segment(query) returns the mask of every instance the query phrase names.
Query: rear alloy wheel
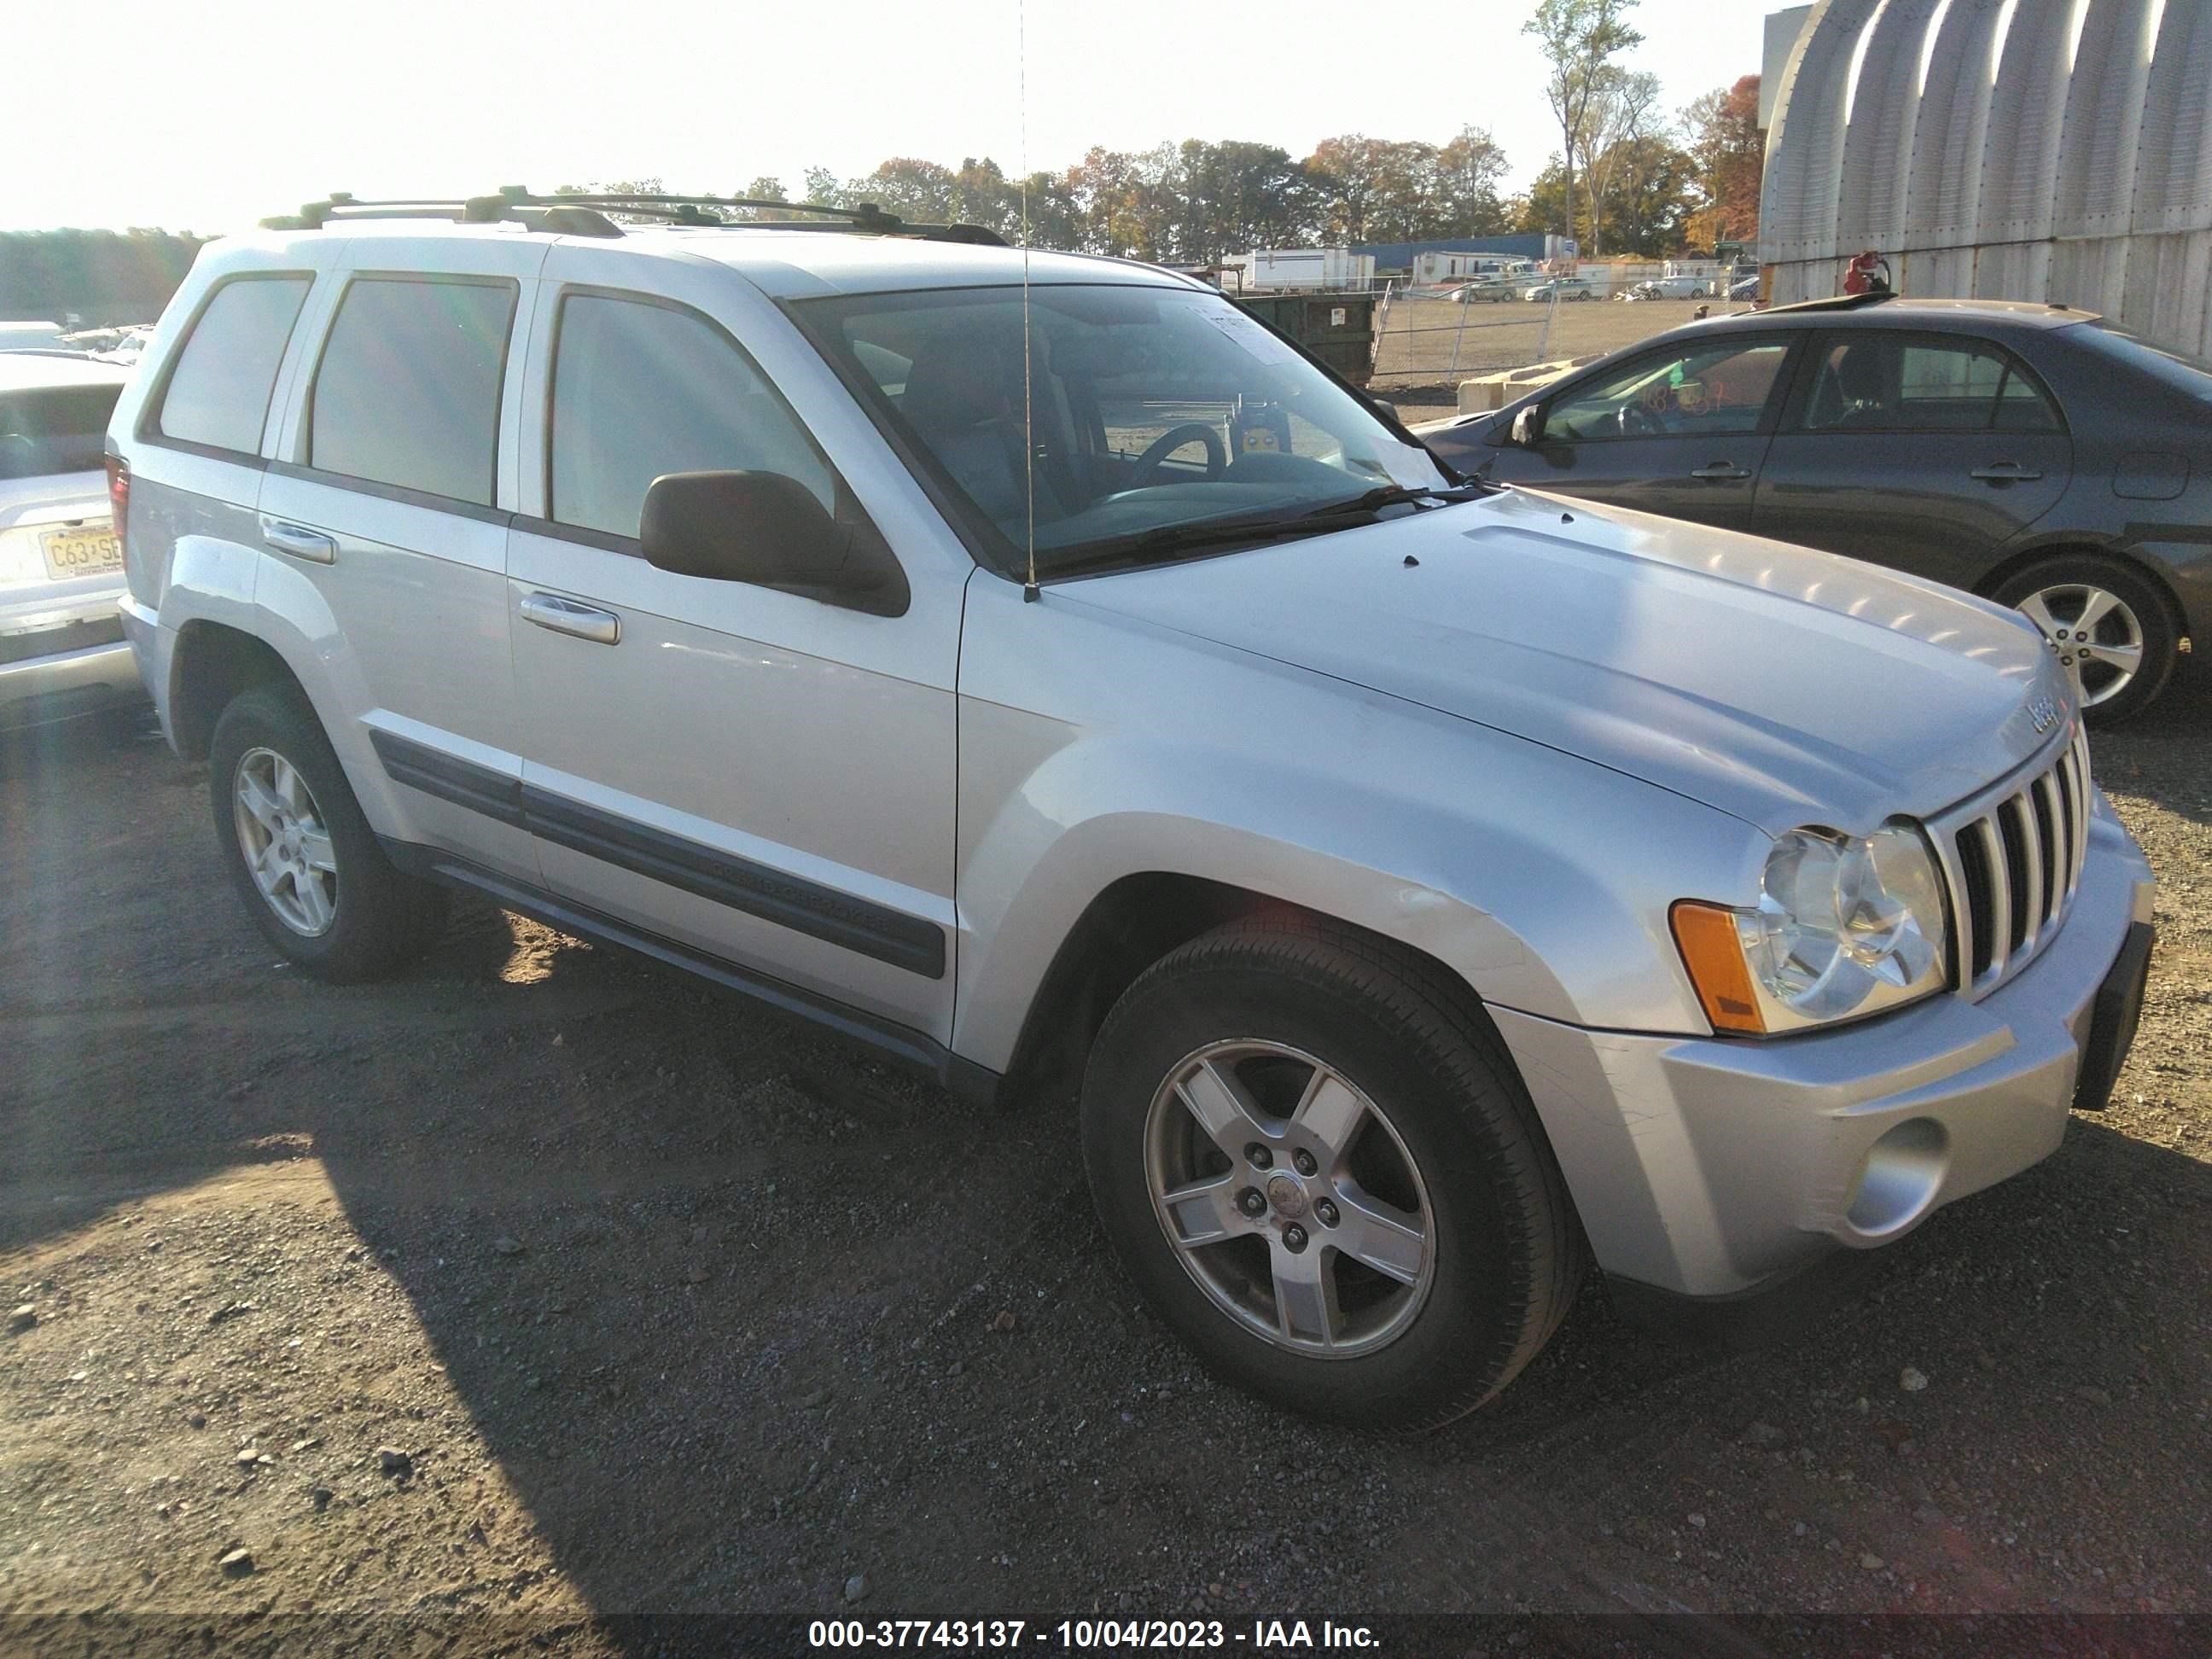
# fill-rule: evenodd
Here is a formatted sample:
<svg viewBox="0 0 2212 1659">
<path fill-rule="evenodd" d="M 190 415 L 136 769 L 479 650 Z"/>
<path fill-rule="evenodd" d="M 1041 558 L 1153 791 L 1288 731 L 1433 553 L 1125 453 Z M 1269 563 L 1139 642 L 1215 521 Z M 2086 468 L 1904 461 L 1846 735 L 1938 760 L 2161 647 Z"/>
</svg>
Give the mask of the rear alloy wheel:
<svg viewBox="0 0 2212 1659">
<path fill-rule="evenodd" d="M 317 977 L 337 982 L 385 975 L 417 953 L 441 932 L 447 910 L 444 890 L 395 869 L 380 848 L 319 722 L 298 695 L 284 686 L 266 684 L 241 693 L 218 719 L 210 744 L 210 798 L 219 851 L 262 936 L 288 959 Z"/>
<path fill-rule="evenodd" d="M 329 931 L 337 913 L 338 868 L 334 846 L 316 801 L 295 768 L 273 750 L 258 746 L 241 756 L 233 775 L 233 815 L 242 857 L 261 896 L 284 926 L 304 937 L 319 937 Z"/>
<path fill-rule="evenodd" d="M 2101 725 L 2124 720 L 2146 706 L 2160 690 L 2175 665 L 2178 642 L 2167 608 L 2148 579 L 2124 563 L 2092 556 L 2057 558 L 2023 570 L 1997 590 L 1996 599 L 2022 611 L 2042 634 L 2074 683 L 2078 702 L 2092 721 Z"/>
<path fill-rule="evenodd" d="M 1536 1354 L 1565 1315 L 1583 1267 L 1581 1233 L 1524 1087 L 1480 1002 L 1430 964 L 1358 931 L 1317 920 L 1232 923 L 1188 943 L 1153 964 L 1116 1003 L 1094 1044 L 1083 1085 L 1082 1129 L 1085 1166 L 1103 1228 L 1149 1304 L 1214 1372 L 1293 1411 L 1368 1427 L 1415 1431 L 1439 1426 L 1492 1398 Z"/>
</svg>

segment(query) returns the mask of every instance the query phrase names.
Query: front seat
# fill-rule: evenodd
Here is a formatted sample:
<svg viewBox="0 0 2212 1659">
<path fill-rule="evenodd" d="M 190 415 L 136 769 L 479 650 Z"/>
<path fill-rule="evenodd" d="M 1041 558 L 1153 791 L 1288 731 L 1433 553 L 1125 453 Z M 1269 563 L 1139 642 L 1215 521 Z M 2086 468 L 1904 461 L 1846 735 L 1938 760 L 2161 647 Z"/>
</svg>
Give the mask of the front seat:
<svg viewBox="0 0 2212 1659">
<path fill-rule="evenodd" d="M 926 343 L 913 360 L 898 405 L 899 412 L 945 470 L 989 518 L 1013 533 L 1029 510 L 1018 362 L 998 349 L 946 334 Z M 1038 478 L 1038 515 L 1045 516 L 1048 494 L 1043 477 Z"/>
</svg>

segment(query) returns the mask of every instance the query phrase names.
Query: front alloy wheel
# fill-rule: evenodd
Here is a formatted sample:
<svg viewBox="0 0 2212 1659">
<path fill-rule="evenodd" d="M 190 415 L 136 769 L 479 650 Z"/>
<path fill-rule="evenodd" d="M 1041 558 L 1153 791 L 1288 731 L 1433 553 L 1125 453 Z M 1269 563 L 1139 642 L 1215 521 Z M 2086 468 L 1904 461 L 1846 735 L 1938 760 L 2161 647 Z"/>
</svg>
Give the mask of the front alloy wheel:
<svg viewBox="0 0 2212 1659">
<path fill-rule="evenodd" d="M 1431 1206 L 1419 1170 L 1391 1121 L 1357 1086 L 1313 1056 L 1277 1042 L 1212 1044 L 1176 1066 L 1152 1103 L 1146 1138 L 1146 1173 L 1160 1224 L 1187 1271 L 1217 1308 L 1274 1346 L 1315 1358 L 1350 1358 L 1386 1346 L 1416 1317 L 1434 1279 Z"/>
<path fill-rule="evenodd" d="M 1565 1314 L 1583 1264 L 1579 1230 L 1528 1096 L 1487 1013 L 1463 985 L 1392 944 L 1322 918 L 1273 917 L 1228 923 L 1167 953 L 1117 1000 L 1091 1048 L 1081 1103 L 1085 1164 L 1103 1227 L 1146 1303 L 1217 1375 L 1292 1409 L 1365 1427 L 1415 1430 L 1437 1427 L 1490 1399 L 1531 1359 Z"/>
<path fill-rule="evenodd" d="M 258 746 L 241 755 L 233 775 L 233 815 L 241 856 L 262 898 L 283 925 L 305 938 L 319 938 L 328 932 L 337 915 L 339 867 L 332 840 L 319 807 L 298 769 L 275 750 Z"/>
</svg>

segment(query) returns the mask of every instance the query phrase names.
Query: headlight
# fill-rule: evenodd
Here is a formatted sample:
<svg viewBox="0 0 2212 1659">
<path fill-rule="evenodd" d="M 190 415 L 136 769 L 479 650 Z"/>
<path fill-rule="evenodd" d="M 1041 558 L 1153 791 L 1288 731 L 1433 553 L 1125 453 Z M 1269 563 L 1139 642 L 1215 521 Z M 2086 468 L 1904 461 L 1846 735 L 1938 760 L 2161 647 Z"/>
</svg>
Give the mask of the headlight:
<svg viewBox="0 0 2212 1659">
<path fill-rule="evenodd" d="M 1925 836 L 1917 827 L 1899 823 L 1861 840 L 1809 828 L 1779 836 L 1766 859 L 1757 905 L 1739 909 L 1687 900 L 1674 905 L 1672 920 L 1677 943 L 1708 1015 L 1717 1030 L 1762 1034 L 1784 1032 L 1881 1012 L 1936 991 L 1948 982 L 1946 911 L 1941 876 Z"/>
</svg>

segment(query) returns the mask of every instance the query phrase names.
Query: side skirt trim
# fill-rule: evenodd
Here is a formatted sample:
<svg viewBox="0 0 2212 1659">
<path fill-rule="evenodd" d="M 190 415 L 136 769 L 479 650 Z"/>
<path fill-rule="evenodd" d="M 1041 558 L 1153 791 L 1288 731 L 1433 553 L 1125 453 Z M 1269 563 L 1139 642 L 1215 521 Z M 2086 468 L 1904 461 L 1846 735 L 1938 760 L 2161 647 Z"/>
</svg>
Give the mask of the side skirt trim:
<svg viewBox="0 0 2212 1659">
<path fill-rule="evenodd" d="M 384 769 L 393 781 L 520 828 L 547 840 L 708 900 L 933 980 L 945 975 L 945 930 L 932 922 L 556 794 L 389 732 L 372 727 L 369 737 Z"/>
</svg>

